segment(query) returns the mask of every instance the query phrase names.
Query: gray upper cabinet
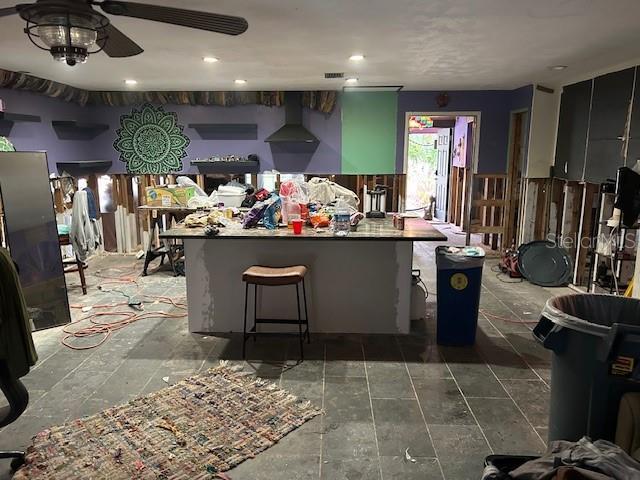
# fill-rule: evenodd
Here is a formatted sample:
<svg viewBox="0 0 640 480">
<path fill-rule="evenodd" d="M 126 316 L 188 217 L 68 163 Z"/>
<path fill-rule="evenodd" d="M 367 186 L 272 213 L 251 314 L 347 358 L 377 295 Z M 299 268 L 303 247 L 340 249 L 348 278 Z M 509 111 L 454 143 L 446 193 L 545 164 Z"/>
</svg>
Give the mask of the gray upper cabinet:
<svg viewBox="0 0 640 480">
<path fill-rule="evenodd" d="M 634 76 L 634 68 L 624 70 L 601 76 L 594 79 L 594 85 L 589 134 L 589 140 L 610 140 L 614 139 L 621 140 L 625 132 L 625 126 L 633 88 Z"/>
<path fill-rule="evenodd" d="M 581 180 L 583 175 L 589 120 L 589 114 L 593 81 L 589 80 L 563 87 L 559 117 L 554 176 L 571 180 Z"/>
<path fill-rule="evenodd" d="M 593 95 L 591 109 L 589 131 L 589 139 L 585 172 L 585 181 L 599 183 L 609 179 L 615 179 L 617 169 L 624 165 L 624 157 L 623 142 L 629 107 L 634 85 L 634 75 L 635 67 L 594 78 Z"/>
<path fill-rule="evenodd" d="M 589 141 L 585 173 L 585 181 L 593 183 L 601 183 L 607 180 L 611 180 L 615 181 L 617 174 L 617 169 L 623 166 L 623 141 L 616 139 L 603 139 L 597 140 Z"/>
</svg>

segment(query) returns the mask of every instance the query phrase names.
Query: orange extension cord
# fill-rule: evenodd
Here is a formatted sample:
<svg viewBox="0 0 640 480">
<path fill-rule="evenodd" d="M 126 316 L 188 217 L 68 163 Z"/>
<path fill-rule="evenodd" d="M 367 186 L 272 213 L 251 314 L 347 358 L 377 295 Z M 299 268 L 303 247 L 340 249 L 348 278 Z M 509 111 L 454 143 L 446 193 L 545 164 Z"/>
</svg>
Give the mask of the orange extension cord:
<svg viewBox="0 0 640 480">
<path fill-rule="evenodd" d="M 177 313 L 170 313 L 158 311 L 142 312 L 137 312 L 129 310 L 116 310 L 96 312 L 83 317 L 63 327 L 64 335 L 60 342 L 65 346 L 74 350 L 87 350 L 95 348 L 106 342 L 113 333 L 137 321 L 150 318 L 183 318 L 187 316 L 187 307 L 183 297 L 177 300 L 164 296 L 142 294 L 144 295 L 131 295 L 130 297 L 139 296 L 148 299 L 154 303 L 163 303 L 184 311 Z M 138 286 L 137 282 L 139 275 L 134 272 L 118 277 L 109 277 L 96 272 L 95 276 L 103 280 L 101 285 L 114 284 L 134 284 Z M 79 346 L 71 344 L 72 339 L 96 337 L 101 337 L 95 344 Z M 92 305 L 91 309 L 110 309 L 125 306 L 132 308 L 128 301 L 110 304 Z M 73 330 L 69 328 L 85 321 L 91 322 L 89 326 Z M 116 320 L 103 322 L 98 319 L 104 317 L 115 317 Z M 70 308 L 81 309 L 87 307 L 83 305 L 71 305 Z"/>
<path fill-rule="evenodd" d="M 141 296 L 155 302 L 167 304 L 184 311 L 180 313 L 154 312 L 137 312 L 129 310 L 95 312 L 70 323 L 63 328 L 64 335 L 60 342 L 65 346 L 74 350 L 87 350 L 95 348 L 105 343 L 113 333 L 137 321 L 150 318 L 183 318 L 187 316 L 187 306 L 183 298 L 176 300 L 169 297 L 144 294 L 139 296 L 134 294 L 129 297 L 137 297 Z M 94 275 L 102 280 L 101 286 L 112 284 L 133 284 L 138 286 L 139 273 L 132 270 L 118 277 L 103 275 L 99 272 Z M 480 309 L 480 313 L 488 317 L 508 323 L 528 325 L 536 325 L 538 321 L 514 320 L 499 316 Z M 93 344 L 81 346 L 71 344 L 72 339 L 96 337 L 101 336 L 100 340 Z M 116 303 L 90 306 L 94 309 L 103 309 L 121 307 L 125 306 L 131 308 L 128 302 Z M 70 330 L 70 327 L 86 321 L 90 322 L 91 325 L 75 330 Z M 113 321 L 102 322 L 97 319 L 103 317 L 115 317 L 120 319 Z M 71 305 L 70 307 L 76 309 L 86 308 L 82 305 Z"/>
<path fill-rule="evenodd" d="M 490 313 L 480 308 L 479 312 L 484 315 L 491 318 L 502 321 L 506 323 L 518 324 L 529 325 L 537 325 L 539 321 L 530 321 L 519 319 L 521 320 L 516 320 L 510 319 L 493 314 Z"/>
</svg>

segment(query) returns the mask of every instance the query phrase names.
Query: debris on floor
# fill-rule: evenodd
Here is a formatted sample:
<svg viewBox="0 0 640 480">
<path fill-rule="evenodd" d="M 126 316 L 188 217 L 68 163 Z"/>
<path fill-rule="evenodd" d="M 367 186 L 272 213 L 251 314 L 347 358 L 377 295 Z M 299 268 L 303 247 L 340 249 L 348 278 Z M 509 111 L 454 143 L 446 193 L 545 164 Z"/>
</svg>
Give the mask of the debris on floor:
<svg viewBox="0 0 640 480">
<path fill-rule="evenodd" d="M 413 458 L 409 453 L 409 448 L 406 448 L 405 453 L 405 460 L 412 463 L 416 463 L 416 459 Z"/>
</svg>

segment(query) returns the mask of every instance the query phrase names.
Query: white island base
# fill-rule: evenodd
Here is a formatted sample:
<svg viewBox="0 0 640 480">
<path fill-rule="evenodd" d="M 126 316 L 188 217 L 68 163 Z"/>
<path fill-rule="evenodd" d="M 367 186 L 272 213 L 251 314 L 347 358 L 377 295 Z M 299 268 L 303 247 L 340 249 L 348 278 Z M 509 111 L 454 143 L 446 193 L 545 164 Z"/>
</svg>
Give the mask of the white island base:
<svg viewBox="0 0 640 480">
<path fill-rule="evenodd" d="M 409 334 L 410 320 L 410 302 L 413 241 L 373 240 L 328 241 L 297 239 L 293 241 L 263 238 L 237 240 L 219 238 L 183 238 L 185 251 L 189 331 L 193 333 L 214 333 L 243 332 L 244 288 L 242 277 L 244 270 L 253 265 L 276 266 L 305 265 L 309 268 L 306 283 L 311 333 L 338 333 Z M 283 318 L 296 319 L 295 286 L 258 287 L 258 316 L 264 318 Z M 259 331 L 295 331 L 298 326 L 284 325 L 259 325 Z M 249 286 L 248 329 L 253 326 L 253 286 Z"/>
</svg>

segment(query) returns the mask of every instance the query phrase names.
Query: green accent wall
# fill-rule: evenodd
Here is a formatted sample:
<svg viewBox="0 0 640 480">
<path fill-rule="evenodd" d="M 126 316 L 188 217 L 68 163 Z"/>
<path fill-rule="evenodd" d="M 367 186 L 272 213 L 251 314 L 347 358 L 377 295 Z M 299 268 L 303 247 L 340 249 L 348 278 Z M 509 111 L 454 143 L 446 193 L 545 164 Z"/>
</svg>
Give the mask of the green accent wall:
<svg viewBox="0 0 640 480">
<path fill-rule="evenodd" d="M 342 162 L 341 169 L 343 174 L 395 174 L 397 130 L 397 92 L 347 92 L 342 95 L 341 101 L 342 123 Z"/>
</svg>

